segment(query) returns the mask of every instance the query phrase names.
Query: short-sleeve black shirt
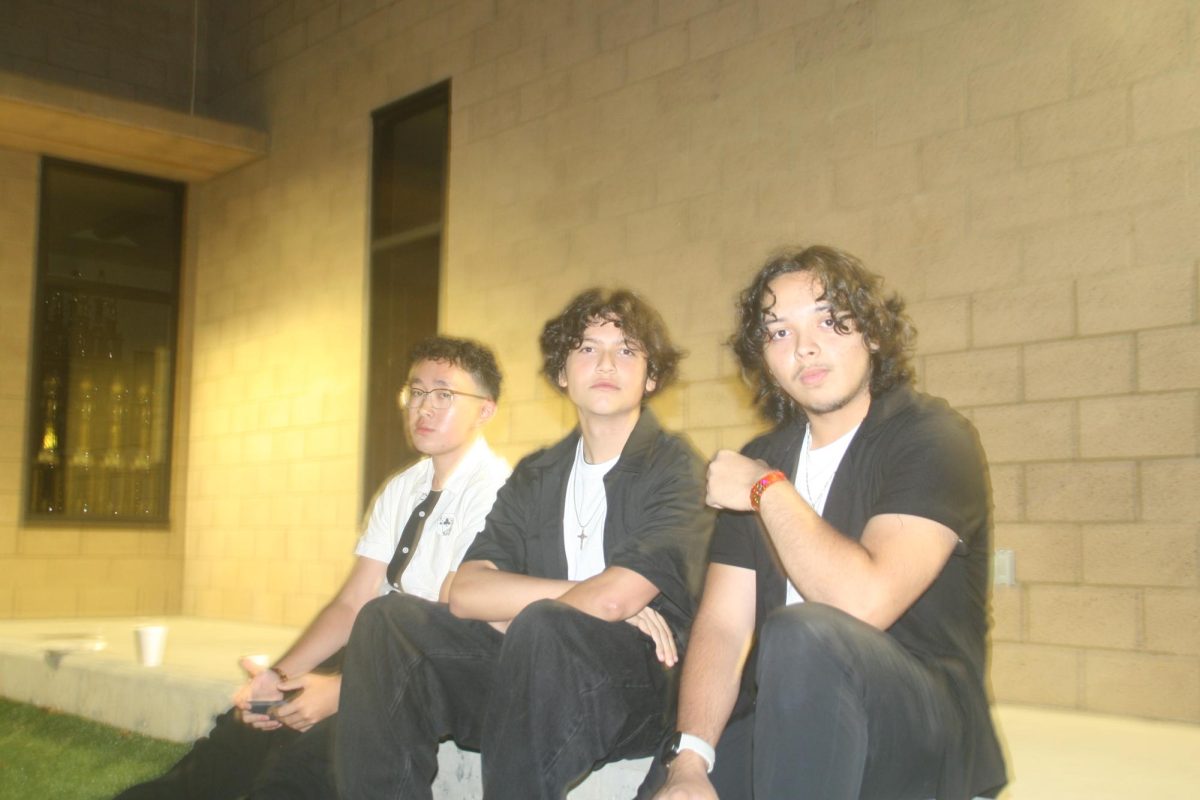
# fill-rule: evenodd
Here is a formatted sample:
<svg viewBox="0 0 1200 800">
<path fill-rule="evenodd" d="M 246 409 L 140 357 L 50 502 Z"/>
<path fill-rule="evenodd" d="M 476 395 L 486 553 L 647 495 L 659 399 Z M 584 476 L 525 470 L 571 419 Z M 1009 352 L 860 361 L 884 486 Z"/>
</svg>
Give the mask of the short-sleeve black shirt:
<svg viewBox="0 0 1200 800">
<path fill-rule="evenodd" d="M 604 565 L 624 567 L 642 575 L 661 591 L 650 605 L 669 622 L 682 648 L 694 614 L 704 568 L 704 554 L 712 531 L 713 517 L 704 505 L 704 463 L 685 438 L 662 430 L 650 409 L 644 409 L 617 462 L 604 478 L 607 509 L 604 527 Z M 483 528 L 463 560 L 488 560 L 504 571 L 563 580 L 568 576 L 563 527 L 567 484 L 580 435 L 578 429 L 556 444 L 522 459 L 500 492 Z"/>
<path fill-rule="evenodd" d="M 947 754 L 948 767 L 969 791 L 983 791 L 1004 784 L 1003 763 L 993 730 L 984 685 L 991 516 L 986 461 L 973 426 L 944 402 L 902 387 L 874 396 L 868 414 L 851 442 L 835 474 L 822 516 L 843 535 L 858 540 L 871 517 L 891 513 L 921 516 L 947 526 L 960 538 L 954 552 L 929 589 L 885 632 L 930 668 L 945 676 L 960 697 L 965 719 L 960 753 Z M 725 511 L 719 515 L 709 560 L 756 571 L 756 635 L 768 613 L 786 602 L 786 577 L 757 515 Z M 804 432 L 805 421 L 796 419 L 750 442 L 742 452 L 785 472 L 794 481 Z M 755 652 L 751 652 L 734 715 L 748 714 L 754 704 Z"/>
</svg>

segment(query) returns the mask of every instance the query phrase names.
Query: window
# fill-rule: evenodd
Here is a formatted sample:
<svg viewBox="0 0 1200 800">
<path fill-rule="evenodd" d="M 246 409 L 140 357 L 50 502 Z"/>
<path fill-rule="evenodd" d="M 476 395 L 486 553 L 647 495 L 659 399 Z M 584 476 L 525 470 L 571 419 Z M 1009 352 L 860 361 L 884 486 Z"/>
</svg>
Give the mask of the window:
<svg viewBox="0 0 1200 800">
<path fill-rule="evenodd" d="M 173 386 L 184 185 L 47 158 L 42 165 L 38 260 L 31 369 L 26 517 L 28 522 L 141 523 L 162 525 L 167 522 Z"/>
<path fill-rule="evenodd" d="M 363 506 L 390 474 L 420 456 L 409 444 L 395 397 L 407 377 L 407 352 L 418 340 L 437 333 L 440 265 L 448 153 L 449 85 L 443 83 L 375 112 L 372 166 L 367 425 Z"/>
</svg>

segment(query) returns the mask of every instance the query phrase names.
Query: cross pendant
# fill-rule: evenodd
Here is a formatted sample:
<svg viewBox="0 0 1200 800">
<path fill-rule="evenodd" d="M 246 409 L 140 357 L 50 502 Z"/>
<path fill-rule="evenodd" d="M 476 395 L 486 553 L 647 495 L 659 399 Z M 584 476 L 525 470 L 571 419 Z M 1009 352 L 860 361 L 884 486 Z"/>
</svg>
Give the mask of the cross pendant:
<svg viewBox="0 0 1200 800">
<path fill-rule="evenodd" d="M 580 550 L 584 548 L 585 541 L 588 537 L 584 529 L 581 527 L 580 531 L 576 538 L 578 538 L 580 542 Z"/>
</svg>

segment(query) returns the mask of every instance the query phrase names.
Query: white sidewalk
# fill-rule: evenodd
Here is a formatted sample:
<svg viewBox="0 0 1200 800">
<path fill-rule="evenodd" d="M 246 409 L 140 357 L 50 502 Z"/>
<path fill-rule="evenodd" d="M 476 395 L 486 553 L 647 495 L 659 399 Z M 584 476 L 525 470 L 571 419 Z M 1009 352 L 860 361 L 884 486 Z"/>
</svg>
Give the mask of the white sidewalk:
<svg viewBox="0 0 1200 800">
<path fill-rule="evenodd" d="M 161 738 L 188 741 L 208 731 L 212 716 L 227 707 L 230 694 L 243 678 L 236 659 L 255 652 L 277 657 L 298 633 L 294 628 L 179 617 L 149 620 L 130 618 L 0 621 L 0 695 L 86 717 Z M 1130 798 L 1182 798 L 1196 796 L 1200 782 L 1200 726 L 1015 706 L 1001 706 L 995 710 L 1013 779 L 1004 800 L 1126 800 Z M 148 622 L 165 622 L 170 628 L 163 667 L 142 668 L 135 661 L 133 627 Z M 460 773 L 439 775 L 438 784 L 455 783 L 466 797 L 477 761 L 459 762 L 443 753 L 443 770 Z M 597 782 L 590 780 L 571 796 L 584 797 Z M 104 649 L 92 651 L 93 642 L 104 642 Z"/>
</svg>

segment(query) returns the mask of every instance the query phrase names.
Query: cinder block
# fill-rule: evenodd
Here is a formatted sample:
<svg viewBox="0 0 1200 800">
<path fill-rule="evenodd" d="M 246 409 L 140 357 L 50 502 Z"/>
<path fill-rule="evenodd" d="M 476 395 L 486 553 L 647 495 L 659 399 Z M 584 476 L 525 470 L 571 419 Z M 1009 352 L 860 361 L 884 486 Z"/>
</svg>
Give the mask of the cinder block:
<svg viewBox="0 0 1200 800">
<path fill-rule="evenodd" d="M 1189 50 L 1188 33 L 1190 4 L 1184 0 L 1150 0 L 1131 9 L 1118 25 L 1112 25 L 1099 13 L 1100 23 L 1078 31 L 1072 42 L 1073 91 L 1078 95 L 1100 87 L 1125 86 L 1139 79 L 1177 68 L 1187 63 Z M 1090 11 L 1089 3 L 1082 6 Z M 1102 8 L 1107 4 L 1097 4 Z"/>
<path fill-rule="evenodd" d="M 1144 141 L 1200 129 L 1200 66 L 1188 69 L 1174 70 L 1133 84 L 1131 89 L 1133 137 L 1137 141 Z"/>
<path fill-rule="evenodd" d="M 1027 520 L 1034 522 L 1130 521 L 1134 519 L 1135 466 L 1132 462 L 1111 461 L 1107 462 L 1067 462 L 1051 464 L 1032 464 L 1025 466 L 1025 511 Z"/>
<path fill-rule="evenodd" d="M 967 205 L 966 193 L 959 187 L 951 187 L 917 194 L 894 201 L 878 209 L 877 224 L 879 241 L 885 242 L 888 250 L 919 250 L 923 252 L 941 248 L 961 240 L 965 232 Z M 819 206 L 814 212 L 822 213 L 827 209 Z"/>
<path fill-rule="evenodd" d="M 629 253 L 637 255 L 657 252 L 683 246 L 686 240 L 687 222 L 687 203 L 680 202 L 671 205 L 661 206 L 632 214 L 626 218 L 626 240 Z"/>
<path fill-rule="evenodd" d="M 973 342 L 975 346 L 989 346 L 1069 337 L 1074 331 L 1074 287 L 1072 282 L 1061 281 L 1049 283 L 1037 283 L 1010 289 L 976 295 L 972 303 Z"/>
<path fill-rule="evenodd" d="M 1039 583 L 1078 583 L 1083 574 L 1083 563 L 1080 526 L 1068 523 L 1056 524 L 1028 524 L 998 523 L 995 528 L 994 545 L 995 549 L 1010 549 L 1014 551 L 1016 563 L 1016 576 L 1018 584 Z"/>
<path fill-rule="evenodd" d="M 1190 269 L 1141 269 L 1082 279 L 1078 283 L 1078 317 L 1080 333 L 1087 334 L 1166 327 L 1194 322 L 1195 292 L 1194 272 Z"/>
<path fill-rule="evenodd" d="M 1003 642 L 994 642 L 991 649 L 990 679 L 996 702 L 1054 706 L 1072 708 L 1078 706 L 1081 692 L 1081 651 L 1065 647 Z"/>
<path fill-rule="evenodd" d="M 760 0 L 757 4 L 757 17 L 759 30 L 764 31 L 780 30 L 808 22 L 820 16 L 830 8 L 830 4 L 825 0 Z"/>
<path fill-rule="evenodd" d="M 921 69 L 924 48 L 918 38 L 904 40 L 895 40 L 885 43 L 877 42 L 868 48 L 848 50 L 829 62 L 834 65 L 834 93 L 839 103 L 849 104 L 881 99 L 893 93 L 903 91 L 921 83 L 923 78 L 928 79 Z"/>
<path fill-rule="evenodd" d="M 1200 658 L 1130 653 L 1087 652 L 1085 656 L 1085 702 L 1087 708 L 1100 712 L 1195 722 L 1200 721 Z"/>
<path fill-rule="evenodd" d="M 14 606 L 15 616 L 28 618 L 71 617 L 81 613 L 78 601 L 78 588 L 52 585 L 41 585 L 39 586 L 16 586 L 14 592 Z"/>
<path fill-rule="evenodd" d="M 655 29 L 655 9 L 653 5 L 635 0 L 624 0 L 599 13 L 600 42 L 602 51 L 612 49 L 649 35 Z"/>
<path fill-rule="evenodd" d="M 521 46 L 521 33 L 520 18 L 513 16 L 506 16 L 486 23 L 478 27 L 463 27 L 462 32 L 470 30 L 473 41 L 473 55 L 475 63 L 482 64 L 494 60 L 507 53 L 511 53 Z"/>
<path fill-rule="evenodd" d="M 1200 576 L 1197 561 L 1197 547 L 1200 542 L 1195 525 L 1093 525 L 1085 526 L 1083 535 L 1084 579 L 1088 584 L 1109 585 L 1197 587 Z"/>
<path fill-rule="evenodd" d="M 136 585 L 125 584 L 104 586 L 86 585 L 79 587 L 78 614 L 85 616 L 122 616 L 136 613 L 138 589 Z"/>
<path fill-rule="evenodd" d="M 1188 161 L 1186 139 L 1175 141 L 1160 141 L 1077 160 L 1072 165 L 1071 183 L 1073 207 L 1084 213 L 1102 210 L 1150 205 L 1172 200 L 1186 194 Z"/>
<path fill-rule="evenodd" d="M 916 192 L 919 187 L 919 172 L 915 145 L 899 145 L 840 161 L 835 166 L 835 198 L 839 206 L 850 207 L 875 204 L 882 200 Z"/>
<path fill-rule="evenodd" d="M 1031 277 L 1054 275 L 1063 277 L 1116 271 L 1130 267 L 1133 262 L 1134 240 L 1134 226 L 1128 211 L 1120 210 L 1069 218 L 1033 226 L 1023 232 L 1023 251 L 1024 273 Z"/>
<path fill-rule="evenodd" d="M 965 79 L 975 68 L 1007 61 L 1028 49 L 1028 32 L 1025 28 L 1023 16 L 1024 8 L 1005 3 L 990 3 L 977 6 L 968 5 L 966 17 L 926 32 L 922 38 L 930 45 L 923 58 L 924 68 L 932 75 L 961 75 Z"/>
<path fill-rule="evenodd" d="M 962 129 L 964 121 L 964 86 L 959 79 L 905 86 L 901 91 L 887 93 L 876 101 L 877 115 L 877 140 L 879 145 L 884 146 Z"/>
<path fill-rule="evenodd" d="M 913 321 L 918 333 L 917 343 L 919 352 L 923 354 L 931 354 L 964 350 L 968 347 L 970 339 L 970 300 L 966 297 L 953 297 L 942 299 L 927 300 L 908 304 L 908 312 Z"/>
<path fill-rule="evenodd" d="M 1042 223 L 1065 217 L 1072 209 L 1071 166 L 1066 163 L 1051 163 L 1008 173 L 974 179 L 971 183 L 971 223 L 987 230 L 1009 229 Z"/>
<path fill-rule="evenodd" d="M 1137 643 L 1139 613 L 1138 592 L 1132 589 L 1103 588 L 1086 586 L 1073 587 L 1035 584 L 1027 587 L 1029 640 L 1033 642 L 1075 646 L 1132 649 Z"/>
<path fill-rule="evenodd" d="M 964 7 L 953 3 L 948 4 L 939 0 L 898 0 L 894 2 L 882 4 L 875 9 L 875 30 L 881 40 L 894 37 L 904 37 L 938 28 L 960 20 L 964 13 Z"/>
<path fill-rule="evenodd" d="M 1083 400 L 1080 404 L 1080 455 L 1086 458 L 1098 458 L 1194 455 L 1197 451 L 1197 392 L 1127 396 Z"/>
<path fill-rule="evenodd" d="M 991 485 L 994 521 L 997 523 L 1018 521 L 1024 518 L 1024 466 L 1015 465 L 989 465 L 989 473 Z"/>
<path fill-rule="evenodd" d="M 660 26 L 672 25 L 712 11 L 720 5 L 720 0 L 658 0 L 658 22 Z"/>
<path fill-rule="evenodd" d="M 925 358 L 924 383 L 928 392 L 945 398 L 956 407 L 1013 403 L 1020 400 L 1020 381 L 1019 352 L 1016 348 L 998 348 L 987 350 L 973 350 L 968 352 L 931 355 Z"/>
<path fill-rule="evenodd" d="M 1148 650 L 1180 655 L 1200 655 L 1200 592 L 1193 588 L 1184 590 L 1148 590 L 1144 595 L 1145 631 L 1145 645 Z"/>
<path fill-rule="evenodd" d="M 1137 338 L 1138 390 L 1143 391 L 1158 391 L 1200 388 L 1200 326 L 1193 325 L 1185 327 L 1139 332 Z"/>
<path fill-rule="evenodd" d="M 21 556 L 53 556 L 76 555 L 81 554 L 81 534 L 80 530 L 40 528 L 27 528 L 19 532 L 18 549 Z M 100 533 L 98 530 L 89 533 Z"/>
<path fill-rule="evenodd" d="M 1193 522 L 1200 518 L 1200 494 L 1193 489 L 1200 484 L 1200 460 L 1191 458 L 1145 461 L 1140 464 L 1141 508 L 1141 518 L 1148 521 L 1165 522 Z"/>
<path fill-rule="evenodd" d="M 691 382 L 685 389 L 686 426 L 688 429 L 728 427 L 733 412 L 751 407 L 749 392 L 739 380 L 731 379 Z"/>
<path fill-rule="evenodd" d="M 1019 120 L 1022 164 L 1034 164 L 1063 159 L 1111 149 L 1126 144 L 1127 92 L 1123 90 L 1108 90 L 1023 113 Z"/>
<path fill-rule="evenodd" d="M 1151 207 L 1135 210 L 1133 226 L 1136 261 L 1138 265 L 1155 265 L 1178 262 L 1185 263 L 1192 261 L 1196 252 L 1200 251 L 1200 227 L 1194 223 L 1200 218 L 1200 198 L 1193 196 L 1173 198 L 1170 202 L 1156 204 Z"/>
<path fill-rule="evenodd" d="M 1014 170 L 1017 163 L 1018 138 L 1015 118 L 1008 118 L 969 126 L 961 130 L 955 130 L 923 139 L 920 144 L 920 172 L 923 185 L 936 186 L 964 183 L 974 178 L 981 178 Z"/>
<path fill-rule="evenodd" d="M 543 46 L 540 41 L 497 58 L 493 63 L 496 74 L 496 90 L 500 92 L 527 84 L 540 76 L 543 70 Z"/>
<path fill-rule="evenodd" d="M 1067 100 L 1070 92 L 1070 66 L 1067 47 L 1062 46 L 1024 53 L 1016 58 L 981 67 L 968 77 L 968 118 L 973 122 L 984 121 Z"/>
<path fill-rule="evenodd" d="M 686 63 L 688 56 L 688 32 L 684 26 L 676 26 L 652 34 L 630 43 L 628 49 L 628 76 L 630 81 L 637 81 L 678 67 Z"/>
<path fill-rule="evenodd" d="M 688 23 L 689 45 L 689 57 L 693 60 L 699 60 L 734 47 L 750 39 L 755 29 L 755 9 L 754 4 L 745 0 L 739 0 L 703 15 L 692 17 Z"/>
<path fill-rule="evenodd" d="M 1016 405 L 991 406 L 975 409 L 971 417 L 978 430 L 990 463 L 1062 460 L 1074 457 L 1076 452 L 1076 418 L 1074 404 L 1067 402 L 1052 403 L 1027 403 Z"/>
<path fill-rule="evenodd" d="M 1129 335 L 1121 335 L 1034 344 L 1025 347 L 1023 360 L 1025 397 L 1030 400 L 1127 393 L 1133 390 L 1134 339 Z"/>
</svg>

